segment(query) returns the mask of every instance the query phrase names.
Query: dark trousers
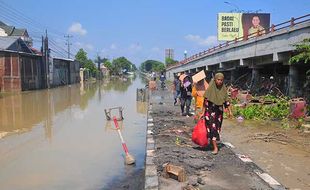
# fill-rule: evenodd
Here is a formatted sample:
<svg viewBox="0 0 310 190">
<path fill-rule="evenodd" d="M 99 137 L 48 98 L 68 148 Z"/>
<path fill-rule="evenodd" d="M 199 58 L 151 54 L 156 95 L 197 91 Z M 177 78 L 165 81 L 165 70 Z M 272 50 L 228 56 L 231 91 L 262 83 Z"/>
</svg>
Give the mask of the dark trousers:
<svg viewBox="0 0 310 190">
<path fill-rule="evenodd" d="M 187 98 L 182 97 L 180 98 L 181 104 L 181 110 L 183 115 L 184 113 L 184 108 L 186 105 L 186 113 L 185 114 L 189 115 L 189 111 L 191 103 L 191 99 L 193 98 L 189 97 L 185 97 Z"/>
</svg>

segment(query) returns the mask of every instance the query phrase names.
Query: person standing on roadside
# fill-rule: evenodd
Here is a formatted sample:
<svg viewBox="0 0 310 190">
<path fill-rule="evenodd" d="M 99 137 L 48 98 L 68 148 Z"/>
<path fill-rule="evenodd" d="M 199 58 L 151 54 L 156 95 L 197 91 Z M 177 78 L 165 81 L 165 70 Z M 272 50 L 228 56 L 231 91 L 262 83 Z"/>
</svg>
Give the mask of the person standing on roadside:
<svg viewBox="0 0 310 190">
<path fill-rule="evenodd" d="M 181 81 L 179 80 L 180 74 L 179 72 L 175 77 L 174 81 L 173 82 L 175 92 L 173 93 L 175 93 L 174 96 L 174 105 L 176 105 L 180 97 L 180 92 L 181 94 L 180 90 L 181 86 Z"/>
<path fill-rule="evenodd" d="M 189 112 L 191 103 L 192 95 L 192 88 L 189 76 L 185 76 L 182 82 L 181 81 L 181 86 L 180 90 L 181 92 L 181 96 L 180 100 L 181 102 L 181 106 L 182 116 L 185 116 L 190 117 L 190 113 Z M 186 109 L 186 110 L 183 109 L 187 108 Z"/>
<path fill-rule="evenodd" d="M 165 83 L 166 77 L 164 73 L 165 72 L 161 72 L 160 78 L 161 86 L 162 89 L 165 89 Z"/>
<path fill-rule="evenodd" d="M 197 82 L 198 83 L 193 83 L 192 92 L 192 97 L 194 98 L 195 104 L 195 122 L 197 122 L 200 116 L 203 112 L 202 113 L 203 108 L 204 98 L 204 94 L 209 85 L 208 84 L 205 79 L 203 79 Z"/>
<path fill-rule="evenodd" d="M 223 113 L 224 107 L 228 109 L 228 113 L 230 118 L 232 114 L 230 107 L 230 103 L 228 101 L 228 95 L 226 87 L 223 82 L 224 80 L 224 75 L 221 73 L 217 73 L 211 81 L 204 95 L 204 102 L 203 113 L 202 118 L 204 115 L 207 130 L 208 132 L 208 137 L 211 141 L 214 149 L 213 148 L 212 154 L 217 154 L 218 152 L 218 148 L 217 143 L 220 139 L 220 135 L 223 118 Z"/>
</svg>

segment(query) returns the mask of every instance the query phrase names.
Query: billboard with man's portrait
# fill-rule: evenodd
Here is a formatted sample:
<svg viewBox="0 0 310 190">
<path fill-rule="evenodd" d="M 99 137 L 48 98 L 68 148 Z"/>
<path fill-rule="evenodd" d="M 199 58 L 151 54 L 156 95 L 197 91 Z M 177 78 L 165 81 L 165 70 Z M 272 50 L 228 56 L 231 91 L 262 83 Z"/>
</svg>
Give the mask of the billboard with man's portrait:
<svg viewBox="0 0 310 190">
<path fill-rule="evenodd" d="M 237 38 L 249 35 L 249 37 L 254 36 L 261 35 L 267 33 L 268 33 L 270 25 L 270 14 L 268 13 L 219 13 L 218 16 L 218 40 L 221 41 L 228 41 L 233 40 Z"/>
</svg>

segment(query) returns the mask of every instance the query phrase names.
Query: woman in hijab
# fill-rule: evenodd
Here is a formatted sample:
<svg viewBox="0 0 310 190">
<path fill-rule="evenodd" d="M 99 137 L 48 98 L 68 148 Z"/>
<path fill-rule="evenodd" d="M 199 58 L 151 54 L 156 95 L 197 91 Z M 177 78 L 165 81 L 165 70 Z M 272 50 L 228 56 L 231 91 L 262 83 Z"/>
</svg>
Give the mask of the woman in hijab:
<svg viewBox="0 0 310 190">
<path fill-rule="evenodd" d="M 228 96 L 226 86 L 223 84 L 224 76 L 222 73 L 217 73 L 214 78 L 215 79 L 212 79 L 204 95 L 204 104 L 203 111 L 206 123 L 206 125 L 208 133 L 208 137 L 212 142 L 212 144 L 214 148 L 212 152 L 212 154 L 216 154 L 218 153 L 218 149 L 216 141 L 220 140 L 219 132 L 221 131 L 221 127 L 223 119 L 223 107 L 228 108 L 229 114 L 229 118 L 232 114 L 229 105 L 230 105 L 228 101 Z"/>
</svg>

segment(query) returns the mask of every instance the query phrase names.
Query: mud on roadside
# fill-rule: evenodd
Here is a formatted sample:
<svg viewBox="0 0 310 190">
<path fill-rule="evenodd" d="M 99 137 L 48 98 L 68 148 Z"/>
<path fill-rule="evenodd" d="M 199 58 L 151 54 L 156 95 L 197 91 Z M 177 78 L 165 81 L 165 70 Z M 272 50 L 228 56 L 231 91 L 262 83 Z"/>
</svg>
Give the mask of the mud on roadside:
<svg viewBox="0 0 310 190">
<path fill-rule="evenodd" d="M 285 129 L 281 128 L 281 123 L 266 121 L 249 121 L 239 122 L 231 120 L 232 121 L 225 120 L 223 127 L 223 136 L 225 140 L 231 142 L 236 148 L 238 152 L 246 153 L 252 160 L 286 187 L 290 189 L 310 189 L 309 177 L 310 175 L 310 167 L 309 163 L 310 153 L 310 133 L 304 133 L 302 129 Z"/>
</svg>

